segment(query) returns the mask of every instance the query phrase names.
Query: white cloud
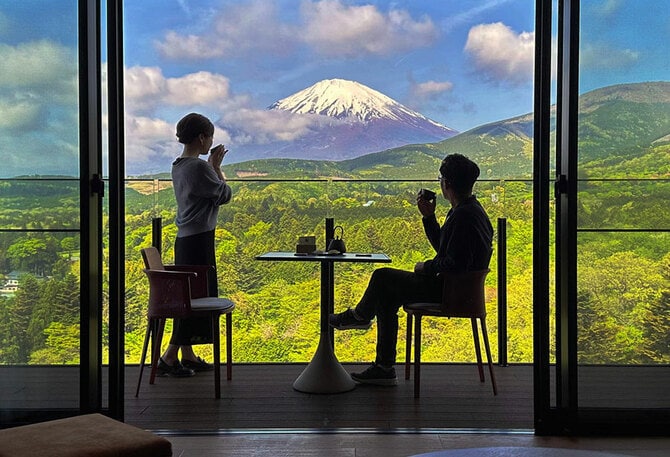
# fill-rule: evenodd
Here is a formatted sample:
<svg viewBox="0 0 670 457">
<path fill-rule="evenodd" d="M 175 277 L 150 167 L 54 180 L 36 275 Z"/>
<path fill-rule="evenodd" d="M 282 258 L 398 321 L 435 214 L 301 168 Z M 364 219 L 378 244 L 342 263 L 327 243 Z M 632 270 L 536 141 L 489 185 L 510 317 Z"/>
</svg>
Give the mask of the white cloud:
<svg viewBox="0 0 670 457">
<path fill-rule="evenodd" d="M 622 5 L 622 0 L 603 0 L 600 4 L 596 3 L 593 6 L 594 12 L 596 16 L 612 16 L 618 12 Z"/>
<path fill-rule="evenodd" d="M 15 46 L 0 44 L 0 99 L 6 108 L 15 103 L 18 105 L 13 113 L 17 114 L 25 110 L 26 104 L 39 105 L 41 109 L 52 108 L 56 106 L 67 106 L 75 110 L 78 98 L 76 57 L 73 50 L 52 42 L 42 40 L 22 43 Z"/>
<path fill-rule="evenodd" d="M 0 98 L 0 113 L 3 113 L 0 117 L 0 129 L 5 129 L 10 130 L 17 129 L 24 130 L 34 128 L 39 124 L 38 121 L 41 111 L 39 104 L 26 101 L 15 102 Z"/>
<path fill-rule="evenodd" d="M 476 69 L 483 77 L 500 81 L 506 81 L 518 84 L 532 81 L 533 75 L 534 47 L 534 33 L 530 32 L 515 33 L 511 28 L 499 22 L 490 24 L 481 24 L 471 28 L 468 34 L 465 50 L 471 57 Z"/>
<path fill-rule="evenodd" d="M 126 69 L 124 82 L 126 111 L 125 119 L 126 153 L 129 162 L 136 166 L 142 164 L 150 164 L 158 159 L 174 158 L 180 149 L 175 137 L 175 120 L 165 120 L 178 111 L 188 112 L 194 110 L 223 110 L 227 104 L 240 103 L 237 99 L 231 96 L 229 81 L 225 76 L 208 72 L 196 72 L 173 78 L 166 78 L 159 67 L 147 67 L 136 66 Z M 230 140 L 225 131 L 217 128 L 216 137 L 217 142 L 225 142 Z"/>
<path fill-rule="evenodd" d="M 229 81 L 225 76 L 202 71 L 186 75 L 180 78 L 167 78 L 166 83 L 167 90 L 166 97 L 167 101 L 177 106 L 190 105 L 199 105 L 203 106 L 213 104 L 225 103 L 230 97 L 229 86 Z"/>
<path fill-rule="evenodd" d="M 156 42 L 155 46 L 163 56 L 173 59 L 184 59 L 199 60 L 261 53 L 284 54 L 294 47 L 297 31 L 288 25 L 282 24 L 278 17 L 276 2 L 268 0 L 255 0 L 239 5 L 234 5 L 216 14 L 212 25 L 200 34 L 193 34 L 183 35 L 174 31 L 168 31 L 163 42 Z"/>
<path fill-rule="evenodd" d="M 225 56 L 230 47 L 226 43 L 222 42 L 215 44 L 211 38 L 194 35 L 181 35 L 174 31 L 168 31 L 164 41 L 155 41 L 155 46 L 159 53 L 165 57 L 171 59 L 182 59 L 193 60 L 217 58 Z"/>
<path fill-rule="evenodd" d="M 175 126 L 161 119 L 155 119 L 138 116 L 130 119 L 126 124 L 126 133 L 132 137 L 140 135 L 145 138 L 155 142 L 165 140 L 165 138 L 170 138 L 175 137 Z"/>
<path fill-rule="evenodd" d="M 195 60 L 243 56 L 257 58 L 266 55 L 286 55 L 296 49 L 299 44 L 305 44 L 319 54 L 331 57 L 355 57 L 367 55 L 387 55 L 433 44 L 439 32 L 429 17 L 425 17 L 415 20 L 406 10 L 392 9 L 386 14 L 373 5 L 351 6 L 344 4 L 341 0 L 303 1 L 300 10 L 299 24 L 291 24 L 280 20 L 276 2 L 269 0 L 253 0 L 245 3 L 231 6 L 217 13 L 211 25 L 201 33 L 182 33 L 172 30 L 167 32 L 163 40 L 155 43 L 157 49 L 165 58 Z"/>
<path fill-rule="evenodd" d="M 0 122 L 3 137 L 9 141 L 17 144 L 26 143 L 26 135 L 31 135 L 30 144 L 25 144 L 24 149 L 29 149 L 38 142 L 35 136 L 41 134 L 46 137 L 44 131 L 47 125 L 51 132 L 63 132 L 64 137 L 73 142 L 77 142 L 77 72 L 76 57 L 73 50 L 46 40 L 21 43 L 15 46 L 0 44 Z"/>
<path fill-rule="evenodd" d="M 344 57 L 349 56 L 361 56 L 369 54 L 387 55 L 393 52 L 404 51 L 431 44 L 437 37 L 438 31 L 430 18 L 424 17 L 420 20 L 414 20 L 407 11 L 395 9 L 384 15 L 374 5 L 352 6 L 345 5 L 339 0 L 325 0 L 317 2 L 303 1 L 301 11 L 305 22 L 304 41 L 319 53 L 328 56 Z"/>
<path fill-rule="evenodd" d="M 163 158 L 175 158 L 179 153 L 180 149 L 177 143 L 175 135 L 175 125 L 164 120 L 140 116 L 127 115 L 125 123 L 126 153 L 126 159 L 134 165 L 143 164 L 149 164 L 158 157 Z"/>
<path fill-rule="evenodd" d="M 125 70 L 126 116 L 126 148 L 128 160 L 134 165 L 149 164 L 154 160 L 174 157 L 179 148 L 175 140 L 174 127 L 177 119 L 165 120 L 178 112 L 197 110 L 218 113 L 210 118 L 216 123 L 215 141 L 229 145 L 254 143 L 263 144 L 275 141 L 291 141 L 305 134 L 315 122 L 324 122 L 321 116 L 298 115 L 286 112 L 252 108 L 249 96 L 231 94 L 229 81 L 225 76 L 207 72 L 190 73 L 177 78 L 165 78 L 160 68 L 135 66 Z"/>
<path fill-rule="evenodd" d="M 2 64 L 0 68 L 0 87 L 18 88 L 33 87 L 48 87 L 53 91 L 54 85 L 63 86 L 70 85 L 76 75 L 77 70 L 76 63 L 76 57 L 72 50 L 46 40 L 22 43 L 16 46 L 0 44 L 0 60 Z"/>
<path fill-rule="evenodd" d="M 125 74 L 124 85 L 127 108 L 129 112 L 150 112 L 161 106 L 212 106 L 223 105 L 231 99 L 229 80 L 225 76 L 203 71 L 189 74 L 176 78 L 166 78 L 159 67 L 146 67 L 136 66 L 126 69 Z"/>
<path fill-rule="evenodd" d="M 631 67 L 638 63 L 640 56 L 639 52 L 629 49 L 617 49 L 605 44 L 585 44 L 580 51 L 580 66 L 585 69 L 621 69 Z"/>
<path fill-rule="evenodd" d="M 136 66 L 125 69 L 124 78 L 124 89 L 126 99 L 131 102 L 140 100 L 155 99 L 159 98 L 164 91 L 166 81 L 161 69 L 157 67 L 146 67 Z"/>
<path fill-rule="evenodd" d="M 446 81 L 440 82 L 431 80 L 422 83 L 414 84 L 411 89 L 413 96 L 414 96 L 420 99 L 424 99 L 438 95 L 447 92 L 451 91 L 453 88 L 453 83 Z"/>
<path fill-rule="evenodd" d="M 232 140 L 239 143 L 247 143 L 251 142 L 263 144 L 273 141 L 292 141 L 308 133 L 312 126 L 324 121 L 323 116 L 295 114 L 286 111 L 272 110 L 263 110 L 247 108 L 228 112 L 223 120 L 227 125 L 243 127 L 243 133 L 236 132 Z"/>
</svg>

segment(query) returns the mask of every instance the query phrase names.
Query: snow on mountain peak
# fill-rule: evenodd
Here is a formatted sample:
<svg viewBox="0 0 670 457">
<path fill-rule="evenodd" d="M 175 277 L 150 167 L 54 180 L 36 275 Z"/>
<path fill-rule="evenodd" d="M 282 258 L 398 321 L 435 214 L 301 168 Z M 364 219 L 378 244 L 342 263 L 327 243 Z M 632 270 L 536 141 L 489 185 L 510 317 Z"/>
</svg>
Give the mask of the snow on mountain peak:
<svg viewBox="0 0 670 457">
<path fill-rule="evenodd" d="M 340 119 L 348 119 L 365 122 L 378 118 L 383 118 L 407 122 L 408 119 L 416 118 L 439 125 L 435 122 L 393 100 L 389 97 L 358 82 L 340 79 L 328 79 L 319 82 L 290 96 L 275 102 L 269 109 L 283 110 L 301 114 L 315 114 L 324 115 Z"/>
</svg>

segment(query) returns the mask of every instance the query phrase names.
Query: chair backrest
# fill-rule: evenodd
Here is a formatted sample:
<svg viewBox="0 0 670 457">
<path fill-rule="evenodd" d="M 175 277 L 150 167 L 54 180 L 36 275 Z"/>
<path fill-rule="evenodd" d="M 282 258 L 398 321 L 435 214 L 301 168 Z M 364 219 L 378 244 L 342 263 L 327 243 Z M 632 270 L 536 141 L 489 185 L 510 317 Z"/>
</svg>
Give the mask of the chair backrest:
<svg viewBox="0 0 670 457">
<path fill-rule="evenodd" d="M 161 255 L 157 248 L 153 247 L 149 247 L 141 249 L 141 253 L 145 264 L 145 268 L 152 270 L 165 270 L 165 268 L 161 258 Z"/>
<path fill-rule="evenodd" d="M 490 269 L 480 270 L 461 273 L 444 273 L 443 297 L 441 305 L 443 313 L 450 317 L 485 317 L 486 313 L 485 298 L 485 280 Z"/>
<path fill-rule="evenodd" d="M 147 311 L 148 317 L 153 318 L 163 318 L 186 317 L 190 314 L 191 310 L 190 304 L 191 296 L 190 288 L 191 290 L 190 280 L 185 280 L 178 281 L 173 278 L 170 280 L 163 275 L 162 277 L 150 273 L 158 271 L 161 272 L 168 270 L 162 261 L 160 252 L 154 247 L 141 248 L 141 252 L 145 267 L 145 271 L 149 280 L 149 305 Z"/>
</svg>

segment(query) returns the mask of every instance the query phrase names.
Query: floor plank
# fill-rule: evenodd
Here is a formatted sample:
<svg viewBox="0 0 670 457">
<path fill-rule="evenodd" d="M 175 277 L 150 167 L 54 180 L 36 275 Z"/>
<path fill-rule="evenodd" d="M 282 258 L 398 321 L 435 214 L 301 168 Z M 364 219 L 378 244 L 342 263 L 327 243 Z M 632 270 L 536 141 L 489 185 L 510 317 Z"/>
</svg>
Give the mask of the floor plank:
<svg viewBox="0 0 670 457">
<path fill-rule="evenodd" d="M 413 398 L 413 380 L 405 381 L 399 369 L 399 385 L 395 387 L 377 387 L 360 385 L 350 392 L 328 395 L 300 393 L 294 390 L 291 385 L 304 368 L 305 364 L 235 364 L 232 381 L 222 380 L 222 399 L 214 400 L 213 373 L 200 373 L 191 379 L 158 378 L 153 386 L 148 384 L 148 375 L 144 378 L 139 398 L 134 397 L 139 367 L 126 366 L 125 379 L 125 422 L 150 430 L 203 431 L 232 430 L 380 430 L 384 431 L 448 429 L 503 430 L 533 430 L 533 389 L 531 365 L 495 366 L 499 395 L 494 397 L 488 377 L 485 383 L 479 382 L 476 366 L 471 364 L 422 364 L 422 396 L 418 400 Z M 580 406 L 670 408 L 670 367 L 638 367 L 580 367 Z M 78 407 L 79 371 L 76 366 L 0 366 L 1 409 Z M 365 366 L 354 364 L 344 364 L 348 371 L 360 370 Z"/>
</svg>

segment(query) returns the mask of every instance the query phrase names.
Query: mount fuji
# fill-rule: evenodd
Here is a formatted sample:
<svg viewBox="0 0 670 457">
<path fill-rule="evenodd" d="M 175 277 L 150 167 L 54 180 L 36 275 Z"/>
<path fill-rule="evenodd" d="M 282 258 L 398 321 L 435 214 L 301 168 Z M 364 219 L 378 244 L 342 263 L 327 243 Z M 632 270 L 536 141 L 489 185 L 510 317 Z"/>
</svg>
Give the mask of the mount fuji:
<svg viewBox="0 0 670 457">
<path fill-rule="evenodd" d="M 278 111 L 304 117 L 309 126 L 304 134 L 290 141 L 278 141 L 245 151 L 246 158 L 283 158 L 339 161 L 410 144 L 436 143 L 459 133 L 410 109 L 379 92 L 357 82 L 340 79 L 330 79 L 321 81 L 288 97 L 279 100 L 267 108 L 271 111 Z"/>
</svg>

